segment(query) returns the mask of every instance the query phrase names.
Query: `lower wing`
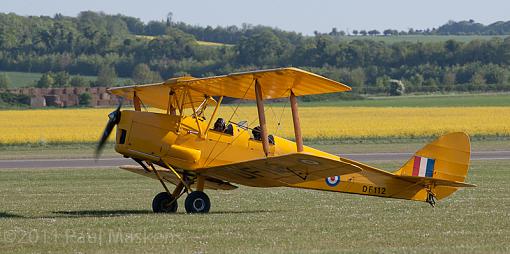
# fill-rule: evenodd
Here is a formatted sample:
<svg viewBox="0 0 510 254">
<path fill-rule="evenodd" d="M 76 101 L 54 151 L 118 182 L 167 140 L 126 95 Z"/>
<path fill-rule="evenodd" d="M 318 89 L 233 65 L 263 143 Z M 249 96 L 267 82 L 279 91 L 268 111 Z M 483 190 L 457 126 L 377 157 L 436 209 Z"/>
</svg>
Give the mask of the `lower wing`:
<svg viewBox="0 0 510 254">
<path fill-rule="evenodd" d="M 226 181 L 254 187 L 271 187 L 286 186 L 324 178 L 333 175 L 343 175 L 363 171 L 360 167 L 344 161 L 327 158 L 304 153 L 295 153 L 285 155 L 266 158 L 201 169 L 205 175 Z"/>
</svg>

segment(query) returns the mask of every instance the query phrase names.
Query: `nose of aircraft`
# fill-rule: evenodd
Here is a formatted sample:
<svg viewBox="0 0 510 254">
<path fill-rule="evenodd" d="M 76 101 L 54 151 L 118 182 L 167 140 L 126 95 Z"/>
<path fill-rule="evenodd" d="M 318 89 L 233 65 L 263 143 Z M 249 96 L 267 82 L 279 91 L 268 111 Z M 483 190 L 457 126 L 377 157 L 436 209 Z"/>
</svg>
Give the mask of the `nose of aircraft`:
<svg viewBox="0 0 510 254">
<path fill-rule="evenodd" d="M 95 156 L 97 160 L 101 154 L 103 147 L 114 128 L 120 121 L 121 116 L 121 112 L 120 110 L 122 106 L 122 100 L 120 100 L 118 105 L 116 109 L 108 115 L 109 120 L 108 121 L 106 126 L 99 141 L 95 151 Z"/>
</svg>

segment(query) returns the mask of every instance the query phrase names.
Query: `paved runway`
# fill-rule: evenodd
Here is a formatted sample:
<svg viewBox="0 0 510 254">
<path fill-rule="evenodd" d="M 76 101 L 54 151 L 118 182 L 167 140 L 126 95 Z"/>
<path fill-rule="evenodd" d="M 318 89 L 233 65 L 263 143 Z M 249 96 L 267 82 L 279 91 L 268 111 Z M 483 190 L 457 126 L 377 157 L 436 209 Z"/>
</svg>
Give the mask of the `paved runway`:
<svg viewBox="0 0 510 254">
<path fill-rule="evenodd" d="M 136 164 L 132 160 L 123 158 L 119 156 L 118 158 L 103 158 L 97 161 L 91 158 L 75 159 L 31 159 L 9 160 L 0 160 L 0 169 L 19 168 L 85 168 L 114 167 L 129 164 Z M 400 161 L 404 162 L 412 156 L 412 153 L 357 153 L 355 154 L 343 154 L 340 156 L 362 162 L 379 161 Z M 477 152 L 472 152 L 471 157 L 472 160 L 510 160 L 510 151 L 481 151 Z"/>
</svg>

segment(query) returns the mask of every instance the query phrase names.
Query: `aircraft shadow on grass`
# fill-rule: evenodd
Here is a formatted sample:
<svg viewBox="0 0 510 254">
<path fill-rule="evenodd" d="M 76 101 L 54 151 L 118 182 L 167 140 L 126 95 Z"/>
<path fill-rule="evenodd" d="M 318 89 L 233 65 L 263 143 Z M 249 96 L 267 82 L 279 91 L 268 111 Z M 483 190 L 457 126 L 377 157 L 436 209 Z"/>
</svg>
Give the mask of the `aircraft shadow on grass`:
<svg viewBox="0 0 510 254">
<path fill-rule="evenodd" d="M 0 219 L 9 218 L 25 218 L 24 216 L 12 213 L 4 212 L 0 212 Z"/>
<path fill-rule="evenodd" d="M 49 218 L 53 219 L 58 218 L 70 218 L 93 217 L 115 217 L 135 215 L 154 214 L 154 212 L 149 210 L 80 210 L 76 211 L 55 211 L 51 212 L 56 216 L 36 216 L 34 217 L 5 212 L 0 212 L 0 219 L 16 218 L 29 219 L 34 219 Z M 208 214 L 247 214 L 270 213 L 274 213 L 283 212 L 283 210 L 251 210 L 247 211 L 213 211 Z M 176 214 L 186 214 L 184 212 Z"/>
<path fill-rule="evenodd" d="M 75 211 L 55 211 L 51 213 L 61 215 L 63 215 L 58 217 L 114 217 L 131 215 L 152 214 L 153 212 L 149 210 L 79 210 Z"/>
<path fill-rule="evenodd" d="M 154 212 L 147 210 L 85 210 L 81 211 L 53 211 L 52 213 L 57 216 L 26 216 L 12 213 L 4 212 L 0 212 L 0 219 L 16 218 L 27 219 L 43 219 L 66 218 L 91 217 L 113 217 L 130 215 L 143 214 L 150 214 Z"/>
<path fill-rule="evenodd" d="M 80 210 L 78 211 L 55 211 L 51 213 L 55 214 L 62 215 L 57 217 L 66 217 L 70 218 L 75 217 L 113 217 L 134 215 L 149 214 L 154 214 L 154 212 L 149 210 Z M 247 211 L 213 211 L 208 214 L 254 214 L 261 213 L 278 212 L 282 212 L 280 211 L 256 210 L 251 210 Z M 184 212 L 176 214 L 186 214 Z"/>
</svg>

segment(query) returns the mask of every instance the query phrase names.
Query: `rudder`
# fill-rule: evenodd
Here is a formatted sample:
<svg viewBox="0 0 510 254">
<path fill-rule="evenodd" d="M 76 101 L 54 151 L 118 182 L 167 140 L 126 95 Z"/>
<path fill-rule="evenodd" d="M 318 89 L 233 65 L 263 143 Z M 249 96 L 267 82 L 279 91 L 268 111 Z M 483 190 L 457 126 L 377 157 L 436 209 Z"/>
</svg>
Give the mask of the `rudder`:
<svg viewBox="0 0 510 254">
<path fill-rule="evenodd" d="M 402 176 L 426 177 L 430 178 L 458 182 L 464 182 L 469 168 L 471 150 L 469 137 L 466 133 L 460 132 L 455 132 L 444 135 L 420 149 L 398 170 L 393 174 Z M 457 190 L 457 187 L 436 186 L 434 191 L 437 199 L 441 199 L 451 194 Z"/>
</svg>

